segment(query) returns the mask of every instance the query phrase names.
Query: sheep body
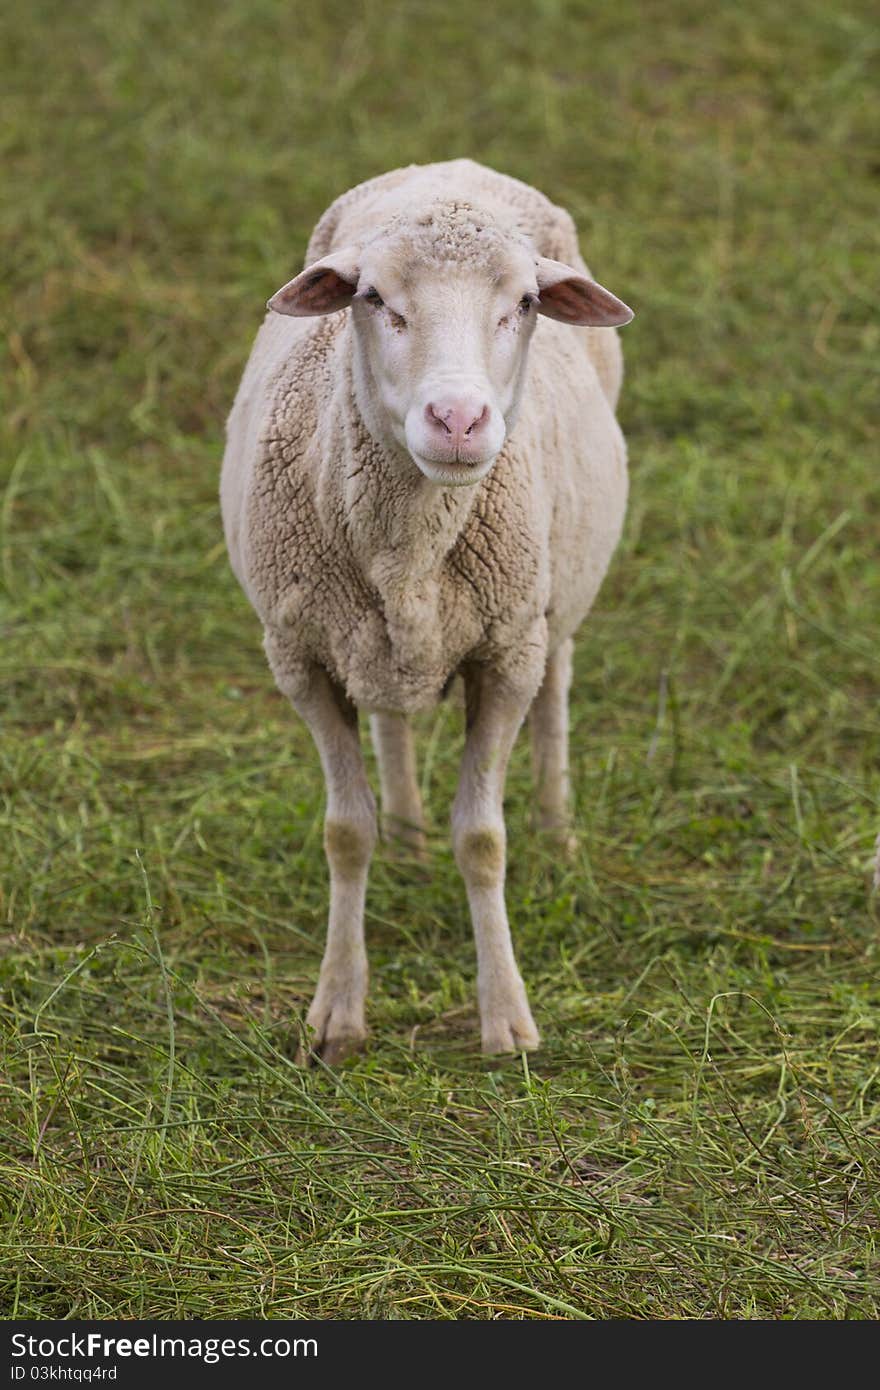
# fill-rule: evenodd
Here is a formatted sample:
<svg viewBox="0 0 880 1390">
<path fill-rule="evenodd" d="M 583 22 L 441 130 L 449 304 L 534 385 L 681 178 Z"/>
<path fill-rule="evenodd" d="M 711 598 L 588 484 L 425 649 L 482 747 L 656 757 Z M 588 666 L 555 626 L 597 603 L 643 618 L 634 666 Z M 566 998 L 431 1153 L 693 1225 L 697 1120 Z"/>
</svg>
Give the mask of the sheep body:
<svg viewBox="0 0 880 1390">
<path fill-rule="evenodd" d="M 530 352 L 528 384 L 516 427 L 489 477 L 475 489 L 427 491 L 419 475 L 402 478 L 387 466 L 385 451 L 366 431 L 353 398 L 351 325 L 345 313 L 317 319 L 288 319 L 270 313 L 262 326 L 229 419 L 221 495 L 232 566 L 265 627 L 267 655 L 281 686 L 289 695 L 312 660 L 334 674 L 358 708 L 412 711 L 430 706 L 465 660 L 490 661 L 517 679 L 526 666 L 537 690 L 547 654 L 575 631 L 593 602 L 620 534 L 627 492 L 624 442 L 613 412 L 620 381 L 619 347 L 612 329 L 576 329 L 541 319 Z M 570 216 L 525 185 L 465 160 L 388 174 L 346 193 L 319 221 L 306 262 L 370 232 L 407 208 L 421 210 L 452 184 L 463 199 L 507 216 L 507 225 L 531 236 L 540 254 L 582 265 Z"/>
<path fill-rule="evenodd" d="M 488 1053 L 535 1047 L 539 1039 L 514 957 L 504 899 L 506 841 L 502 805 L 506 765 L 521 722 L 530 711 L 538 825 L 568 844 L 567 710 L 572 636 L 590 608 L 620 536 L 627 498 L 626 448 L 614 415 L 622 358 L 614 328 L 583 326 L 626 322 L 632 312 L 588 276 L 569 214 L 526 185 L 466 160 L 393 171 L 347 192 L 321 217 L 310 243 L 305 271 L 272 297 L 229 418 L 221 487 L 224 524 L 232 567 L 263 624 L 265 649 L 277 683 L 307 722 L 320 755 L 328 793 L 324 843 L 331 874 L 327 946 L 309 1019 L 311 1051 L 335 1062 L 365 1037 L 366 955 L 363 926 L 367 871 L 376 836 L 376 812 L 358 738 L 357 710 L 371 711 L 386 825 L 418 854 L 425 843 L 409 714 L 435 703 L 457 673 L 464 679 L 468 733 L 452 818 L 454 854 L 465 881 L 474 926 L 483 1047 Z M 412 324 L 384 298 L 387 292 L 414 311 Z M 368 281 L 383 277 L 392 288 L 379 294 Z"/>
</svg>

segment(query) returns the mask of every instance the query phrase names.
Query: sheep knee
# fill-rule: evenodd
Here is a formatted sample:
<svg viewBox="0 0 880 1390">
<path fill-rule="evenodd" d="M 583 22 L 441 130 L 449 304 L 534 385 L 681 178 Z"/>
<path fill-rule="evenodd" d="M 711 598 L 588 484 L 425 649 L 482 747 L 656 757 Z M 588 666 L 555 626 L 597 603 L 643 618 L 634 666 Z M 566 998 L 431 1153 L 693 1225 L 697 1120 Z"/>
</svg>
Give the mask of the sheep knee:
<svg viewBox="0 0 880 1390">
<path fill-rule="evenodd" d="M 375 814 L 342 819 L 327 817 L 324 827 L 324 844 L 326 856 L 332 872 L 343 879 L 357 878 L 367 870 L 376 840 Z"/>
<path fill-rule="evenodd" d="M 493 888 L 502 882 L 505 868 L 506 840 L 503 826 L 487 825 L 463 827 L 455 836 L 454 844 L 456 861 L 465 880 L 474 887 Z"/>
</svg>

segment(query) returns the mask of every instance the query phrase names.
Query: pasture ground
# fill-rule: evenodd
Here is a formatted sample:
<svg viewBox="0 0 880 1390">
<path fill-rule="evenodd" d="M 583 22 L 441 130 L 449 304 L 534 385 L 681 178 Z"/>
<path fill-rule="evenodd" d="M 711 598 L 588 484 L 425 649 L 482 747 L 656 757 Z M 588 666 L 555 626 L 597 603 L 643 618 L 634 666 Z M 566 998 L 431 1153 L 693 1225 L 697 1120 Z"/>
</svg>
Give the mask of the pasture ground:
<svg viewBox="0 0 880 1390">
<path fill-rule="evenodd" d="M 4 1317 L 635 1318 L 870 1318 L 878 1315 L 878 910 L 867 870 L 880 815 L 876 361 L 877 28 L 868 0 L 604 5 L 575 0 L 481 7 L 452 0 L 91 2 L 6 8 L 3 161 L 2 799 L 0 803 L 0 1311 Z M 632 499 L 626 536 L 578 650 L 573 742 L 579 853 L 563 867 L 529 833 L 528 749 L 518 747 L 509 782 L 510 906 L 519 957 L 546 1046 L 532 1060 L 489 1065 L 478 1055 L 471 932 L 445 829 L 462 737 L 451 706 L 420 723 L 421 768 L 433 821 L 428 875 L 376 855 L 369 900 L 372 1047 L 338 1073 L 297 1071 L 290 1060 L 322 952 L 326 896 L 320 773 L 307 736 L 270 681 L 256 624 L 227 567 L 215 495 L 224 419 L 266 297 L 299 267 L 310 226 L 335 193 L 384 168 L 464 153 L 535 183 L 574 211 L 594 273 L 633 305 L 622 416 L 632 455 Z"/>
</svg>

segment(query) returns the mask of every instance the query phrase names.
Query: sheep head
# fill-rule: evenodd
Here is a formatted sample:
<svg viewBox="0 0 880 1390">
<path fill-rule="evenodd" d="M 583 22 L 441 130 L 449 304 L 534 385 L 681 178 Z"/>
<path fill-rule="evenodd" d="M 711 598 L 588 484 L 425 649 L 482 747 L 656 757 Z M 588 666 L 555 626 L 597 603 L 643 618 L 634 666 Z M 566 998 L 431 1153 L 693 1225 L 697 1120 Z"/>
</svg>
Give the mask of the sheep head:
<svg viewBox="0 0 880 1390">
<path fill-rule="evenodd" d="M 337 251 L 308 267 L 269 299 L 269 309 L 296 317 L 326 314 L 352 307 L 355 346 L 355 377 L 359 405 L 370 433 L 407 454 L 429 481 L 445 486 L 473 485 L 488 474 L 513 425 L 524 384 L 528 349 L 539 314 L 573 326 L 609 327 L 628 323 L 634 315 L 619 299 L 575 268 L 537 255 L 527 238 L 496 225 L 491 217 L 463 203 L 435 203 L 415 216 L 399 216 L 362 245 Z"/>
</svg>

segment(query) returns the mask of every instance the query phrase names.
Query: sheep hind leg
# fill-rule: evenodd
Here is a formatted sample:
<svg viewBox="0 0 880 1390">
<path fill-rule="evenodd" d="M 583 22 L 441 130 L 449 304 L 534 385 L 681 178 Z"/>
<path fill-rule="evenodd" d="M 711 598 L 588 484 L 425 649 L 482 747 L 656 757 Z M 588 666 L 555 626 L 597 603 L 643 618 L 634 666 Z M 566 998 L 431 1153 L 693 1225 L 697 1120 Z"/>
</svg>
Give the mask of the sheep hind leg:
<svg viewBox="0 0 880 1390">
<path fill-rule="evenodd" d="M 401 850 L 421 860 L 425 857 L 426 846 L 423 811 L 417 777 L 414 743 L 411 725 L 404 713 L 382 712 L 371 715 L 370 723 L 372 740 L 376 753 L 380 780 L 383 836 L 394 850 Z"/>
<path fill-rule="evenodd" d="M 325 778 L 327 797 L 324 830 L 324 846 L 329 868 L 330 898 L 327 939 L 315 995 L 307 1015 L 309 1039 L 297 1058 L 304 1065 L 318 1057 L 332 1066 L 361 1047 L 366 1038 L 365 1007 L 368 971 L 364 932 L 364 912 L 368 869 L 376 839 L 376 808 L 366 773 L 359 739 L 357 709 L 322 670 L 313 671 L 305 692 L 299 683 L 289 698 L 308 726 L 320 756 Z"/>
<path fill-rule="evenodd" d="M 538 1047 L 539 1039 L 512 946 L 504 896 L 506 857 L 506 835 L 503 814 L 504 781 L 510 753 L 528 706 L 528 698 L 506 689 L 493 674 L 475 670 L 465 676 L 468 731 L 458 788 L 452 811 L 453 848 L 466 886 L 474 930 L 478 963 L 478 991 L 483 1052 L 488 1053 L 516 1052 Z"/>
<path fill-rule="evenodd" d="M 543 682 L 530 710 L 530 726 L 533 773 L 536 791 L 536 818 L 538 830 L 546 835 L 557 848 L 570 855 L 576 850 L 576 840 L 572 832 L 568 759 L 569 694 L 572 675 L 573 642 L 568 638 L 548 659 Z"/>
</svg>

